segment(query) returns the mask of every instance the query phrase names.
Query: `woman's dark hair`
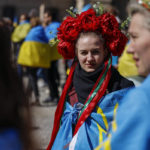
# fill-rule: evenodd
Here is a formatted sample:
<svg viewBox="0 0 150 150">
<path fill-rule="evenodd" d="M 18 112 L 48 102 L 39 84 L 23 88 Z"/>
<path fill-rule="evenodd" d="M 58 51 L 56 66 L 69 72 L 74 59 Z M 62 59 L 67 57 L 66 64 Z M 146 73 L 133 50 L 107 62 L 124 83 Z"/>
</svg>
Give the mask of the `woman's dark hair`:
<svg viewBox="0 0 150 150">
<path fill-rule="evenodd" d="M 30 126 L 30 117 L 29 113 L 27 95 L 24 90 L 23 85 L 21 81 L 18 76 L 16 69 L 13 66 L 13 64 L 11 60 L 11 46 L 10 33 L 9 29 L 4 25 L 6 24 L 1 23 L 0 26 L 0 43 L 1 47 L 0 56 L 0 126 L 1 130 L 9 128 L 13 128 L 18 130 L 20 135 L 21 140 L 23 144 L 24 149 L 29 149 L 29 146 L 31 146 L 30 138 L 29 134 Z"/>
</svg>

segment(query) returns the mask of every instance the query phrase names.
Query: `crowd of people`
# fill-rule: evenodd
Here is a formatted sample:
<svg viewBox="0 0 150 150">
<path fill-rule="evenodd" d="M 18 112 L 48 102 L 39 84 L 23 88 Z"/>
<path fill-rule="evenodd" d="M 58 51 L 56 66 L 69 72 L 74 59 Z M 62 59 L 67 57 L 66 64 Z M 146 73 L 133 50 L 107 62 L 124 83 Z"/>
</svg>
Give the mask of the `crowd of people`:
<svg viewBox="0 0 150 150">
<path fill-rule="evenodd" d="M 135 5 L 129 7 L 131 19 L 127 32 L 130 35 L 127 37 L 120 27 L 121 22 L 114 8 L 103 10 L 99 3 L 85 7 L 81 13 L 77 14 L 74 10 L 71 12 L 72 16 L 66 16 L 61 23 L 54 20 L 52 13 L 48 9 L 44 13 L 42 22 L 37 15 L 31 15 L 29 19 L 27 14 L 21 14 L 19 24 L 14 28 L 3 19 L 0 20 L 0 40 L 1 44 L 0 67 L 1 72 L 0 77 L 0 86 L 1 90 L 0 95 L 1 99 L 0 120 L 0 149 L 5 150 L 22 150 L 35 149 L 34 141 L 31 135 L 31 125 L 30 104 L 31 91 L 26 90 L 23 80 L 24 75 L 27 75 L 35 96 L 35 100 L 34 105 L 40 105 L 39 87 L 37 83 L 39 78 L 43 78 L 44 82 L 48 85 L 50 93 L 49 97 L 44 102 L 46 103 L 57 102 L 57 106 L 55 114 L 51 138 L 47 150 L 100 150 L 104 149 L 115 150 L 150 150 L 150 123 L 149 119 L 150 107 L 150 95 L 149 91 L 150 87 L 150 25 L 150 0 L 139 0 Z M 58 87 L 60 78 L 58 70 L 58 59 L 64 59 L 66 63 L 67 78 L 60 97 Z"/>
<path fill-rule="evenodd" d="M 58 64 L 58 60 L 62 57 L 58 54 L 56 46 L 55 44 L 52 48 L 49 43 L 50 42 L 55 38 L 57 33 L 57 29 L 60 25 L 60 23 L 56 21 L 53 21 L 53 16 L 50 10 L 46 10 L 44 13 L 43 17 L 43 21 L 40 20 L 38 16 L 33 15 L 28 19 L 26 14 L 22 14 L 20 17 L 20 22 L 18 26 L 16 27 L 12 33 L 12 40 L 14 47 L 14 51 L 16 56 L 16 60 L 19 77 L 22 78 L 25 72 L 29 78 L 35 97 L 35 102 L 31 104 L 40 105 L 40 100 L 38 84 L 38 79 L 41 78 L 44 80 L 45 84 L 47 84 L 49 88 L 50 94 L 48 98 L 43 102 L 49 102 L 54 101 L 58 102 L 59 98 L 58 90 L 59 82 Z"/>
</svg>

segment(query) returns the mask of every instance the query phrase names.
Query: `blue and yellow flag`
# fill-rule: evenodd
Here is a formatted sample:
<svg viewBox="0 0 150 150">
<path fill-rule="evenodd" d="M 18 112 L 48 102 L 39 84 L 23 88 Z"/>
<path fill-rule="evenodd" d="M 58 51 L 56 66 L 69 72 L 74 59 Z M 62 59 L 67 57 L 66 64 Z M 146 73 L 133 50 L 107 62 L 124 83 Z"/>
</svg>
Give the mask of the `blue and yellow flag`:
<svg viewBox="0 0 150 150">
<path fill-rule="evenodd" d="M 18 58 L 18 64 L 26 66 L 35 67 L 48 68 L 50 67 L 51 57 L 51 48 L 49 44 L 48 43 L 48 39 L 45 34 L 44 29 L 42 26 L 37 26 L 33 28 L 32 28 L 28 34 L 25 40 L 21 46 Z"/>
<path fill-rule="evenodd" d="M 21 23 L 17 26 L 16 27 L 13 32 L 11 38 L 14 43 L 16 43 L 20 42 L 25 39 L 27 35 L 31 28 L 31 27 L 28 21 L 25 21 Z"/>
<path fill-rule="evenodd" d="M 65 109 L 63 115 L 61 119 L 61 124 L 58 132 L 52 147 L 52 150 L 57 150 L 55 149 L 64 150 L 93 150 L 107 138 L 109 132 L 110 124 L 113 120 L 114 116 L 116 115 L 116 111 L 118 107 L 118 106 L 121 102 L 122 97 L 127 93 L 129 89 L 127 88 L 128 89 L 124 89 L 113 92 L 106 95 L 101 98 L 96 107 L 87 119 L 82 125 L 79 129 L 77 133 L 73 136 L 73 125 L 75 125 L 77 121 L 78 115 L 78 114 L 81 110 L 83 106 L 82 105 L 84 104 L 76 103 L 73 107 L 67 102 L 66 101 Z M 113 125 L 114 129 L 116 129 L 116 124 Z"/>
<path fill-rule="evenodd" d="M 54 39 L 55 37 L 56 39 L 58 30 L 57 29 L 60 25 L 60 23 L 58 22 L 54 22 L 50 23 L 45 29 L 45 32 L 48 39 L 52 46 L 53 45 L 52 47 L 51 45 L 51 60 L 54 61 L 62 58 L 62 56 L 58 53 L 57 46 L 58 43 L 52 44 L 55 42 Z"/>
<path fill-rule="evenodd" d="M 149 117 L 150 111 L 150 75 L 149 75 L 142 84 L 138 87 L 130 91 L 123 99 L 121 104 L 120 104 L 116 113 L 116 117 L 115 117 L 113 122 L 115 122 L 115 131 L 113 128 L 113 124 L 110 126 L 112 126 L 107 137 L 103 143 L 99 143 L 101 144 L 96 148 L 93 150 L 150 150 L 150 121 Z"/>
</svg>

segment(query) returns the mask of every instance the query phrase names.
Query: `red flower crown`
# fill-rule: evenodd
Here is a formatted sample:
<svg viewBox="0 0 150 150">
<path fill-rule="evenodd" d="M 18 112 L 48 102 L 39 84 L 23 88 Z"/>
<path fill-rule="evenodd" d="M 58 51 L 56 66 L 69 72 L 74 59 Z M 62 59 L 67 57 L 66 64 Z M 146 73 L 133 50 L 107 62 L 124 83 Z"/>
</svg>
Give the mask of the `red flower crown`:
<svg viewBox="0 0 150 150">
<path fill-rule="evenodd" d="M 76 18 L 69 16 L 63 21 L 61 25 L 58 29 L 58 32 L 57 37 L 59 41 L 58 46 L 58 52 L 66 59 L 71 59 L 75 57 L 75 42 L 81 32 L 92 32 L 100 33 L 105 41 L 106 48 L 114 55 L 117 56 L 121 55 L 122 52 L 127 41 L 127 37 L 119 30 L 119 25 L 117 21 L 114 16 L 108 13 L 105 13 L 99 16 L 97 16 L 95 11 L 92 9 L 90 9 L 86 11 L 81 13 L 80 15 L 76 15 Z"/>
</svg>

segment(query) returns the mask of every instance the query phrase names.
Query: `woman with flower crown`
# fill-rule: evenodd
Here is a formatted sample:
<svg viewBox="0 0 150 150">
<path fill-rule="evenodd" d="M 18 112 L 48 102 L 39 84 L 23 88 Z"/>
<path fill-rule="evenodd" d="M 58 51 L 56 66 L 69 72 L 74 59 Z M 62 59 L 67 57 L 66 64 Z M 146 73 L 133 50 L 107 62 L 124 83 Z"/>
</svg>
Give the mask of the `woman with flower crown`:
<svg viewBox="0 0 150 150">
<path fill-rule="evenodd" d="M 132 54 L 136 64 L 139 74 L 144 74 L 147 76 L 143 83 L 139 86 L 133 89 L 123 98 L 123 102 L 118 108 L 114 121 L 116 125 L 115 129 L 111 128 L 108 138 L 94 150 L 102 150 L 106 149 L 117 150 L 150 150 L 150 116 L 149 118 L 150 112 L 150 0 L 139 0 L 137 4 L 130 6 L 131 22 L 129 28 L 130 42 L 128 50 L 127 49 L 128 53 Z"/>
<path fill-rule="evenodd" d="M 113 116 L 118 106 L 121 102 L 120 100 L 132 86 L 134 86 L 133 82 L 129 81 L 121 76 L 111 65 L 111 53 L 114 55 L 120 55 L 127 41 L 126 37 L 119 29 L 118 23 L 114 17 L 108 13 L 104 13 L 99 16 L 92 8 L 86 11 L 76 15 L 74 18 L 70 16 L 66 18 L 58 29 L 58 40 L 59 38 L 58 49 L 59 53 L 66 59 L 74 59 L 68 78 L 65 85 L 55 113 L 54 125 L 50 142 L 47 150 L 65 150 L 69 149 L 76 150 L 89 150 L 93 149 L 101 143 L 105 138 L 109 129 L 109 125 L 113 120 Z"/>
</svg>

